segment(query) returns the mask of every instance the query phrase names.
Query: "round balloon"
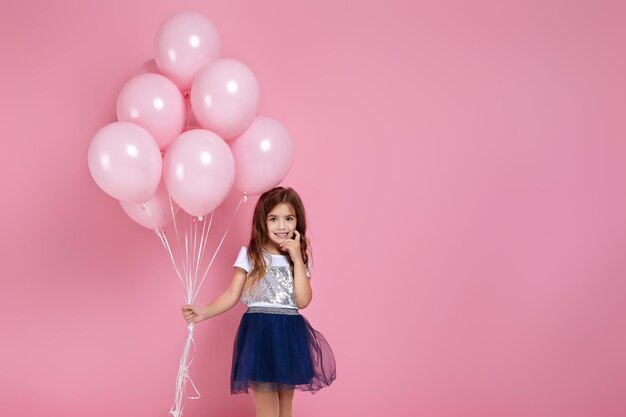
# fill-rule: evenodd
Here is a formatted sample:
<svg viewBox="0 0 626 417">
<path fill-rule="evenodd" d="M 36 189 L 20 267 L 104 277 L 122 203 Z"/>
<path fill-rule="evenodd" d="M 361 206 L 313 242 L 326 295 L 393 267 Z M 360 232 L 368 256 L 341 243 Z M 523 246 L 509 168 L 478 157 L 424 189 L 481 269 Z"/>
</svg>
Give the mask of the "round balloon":
<svg viewBox="0 0 626 417">
<path fill-rule="evenodd" d="M 191 90 L 191 106 L 198 121 L 201 126 L 216 133 L 227 141 L 241 133 L 250 125 L 256 114 L 260 95 L 258 82 L 250 69 L 241 62 L 231 59 L 218 59 L 205 67 L 199 72 L 193 82 Z"/>
<path fill-rule="evenodd" d="M 218 57 L 220 52 L 221 44 L 218 32 L 214 24 L 205 16 L 196 12 L 186 11 L 175 14 L 164 21 L 157 30 L 155 41 L 155 60 L 161 72 L 169 78 L 182 90 L 190 88 L 194 77 L 200 69 Z"/>
<path fill-rule="evenodd" d="M 260 194 L 277 186 L 286 176 L 291 166 L 293 154 L 293 147 L 291 138 L 286 128 L 276 120 L 268 117 L 256 117 L 250 126 L 245 132 L 230 142 L 231 148 L 235 162 L 236 171 L 235 178 L 235 187 L 240 191 L 253 195 Z"/>
<path fill-rule="evenodd" d="M 118 200 L 139 203 L 145 202 L 155 193 L 161 177 L 162 169 L 162 157 L 157 143 L 146 130 L 132 123 L 126 122 L 115 122 L 105 126 L 96 133 L 91 142 L 88 151 L 88 163 L 91 174 L 98 186 L 105 192 Z"/>
<path fill-rule="evenodd" d="M 165 150 L 168 144 L 180 134 L 185 124 L 186 115 L 185 102 L 181 92 L 174 83 L 162 75 L 151 73 L 137 75 L 128 81 L 119 94 L 117 102 L 117 114 L 118 120 L 132 122 L 144 128 L 151 134 L 158 144 L 161 150 Z"/>
<path fill-rule="evenodd" d="M 150 229 L 162 228 L 173 220 L 173 218 L 180 209 L 178 205 L 173 200 L 170 206 L 169 194 L 161 181 L 154 195 L 144 204 L 136 203 L 120 202 L 121 207 L 130 218 L 139 224 Z"/>
<path fill-rule="evenodd" d="M 182 209 L 194 216 L 202 216 L 212 211 L 225 200 L 233 186 L 235 166 L 232 154 L 227 144 L 215 133 L 202 129 L 195 129 L 184 132 L 169 146 L 164 158 L 164 179 L 165 185 L 171 196 Z"/>
</svg>

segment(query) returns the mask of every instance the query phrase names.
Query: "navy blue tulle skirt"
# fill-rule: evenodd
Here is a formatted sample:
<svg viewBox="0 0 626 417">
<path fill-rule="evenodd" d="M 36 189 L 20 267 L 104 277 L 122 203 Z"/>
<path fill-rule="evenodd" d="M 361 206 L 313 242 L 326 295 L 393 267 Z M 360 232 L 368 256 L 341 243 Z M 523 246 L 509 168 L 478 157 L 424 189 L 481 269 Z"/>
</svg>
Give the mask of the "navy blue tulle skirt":
<svg viewBox="0 0 626 417">
<path fill-rule="evenodd" d="M 314 393 L 332 383 L 336 377 L 335 359 L 332 351 L 323 335 L 314 329 L 304 317 L 295 309 L 264 307 L 250 307 L 241 320 L 234 343 L 231 379 L 231 394 L 248 393 L 248 388 L 257 391 L 281 391 L 293 389 Z"/>
</svg>

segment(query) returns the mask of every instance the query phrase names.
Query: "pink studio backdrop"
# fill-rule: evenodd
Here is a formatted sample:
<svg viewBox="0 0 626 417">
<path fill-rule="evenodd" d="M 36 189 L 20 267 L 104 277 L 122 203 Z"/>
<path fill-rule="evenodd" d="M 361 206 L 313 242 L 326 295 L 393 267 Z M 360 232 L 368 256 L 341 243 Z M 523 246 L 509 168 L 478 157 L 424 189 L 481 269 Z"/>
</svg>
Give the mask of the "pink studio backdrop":
<svg viewBox="0 0 626 417">
<path fill-rule="evenodd" d="M 166 416 L 173 399 L 177 366 L 187 329 L 180 313 L 184 293 L 155 234 L 135 224 L 91 179 L 86 160 L 88 143 L 99 128 L 115 120 L 115 102 L 122 85 L 151 57 L 156 27 L 173 12 L 193 8 L 214 21 L 224 41 L 222 56 L 241 60 L 255 72 L 262 90 L 259 114 L 277 118 L 290 130 L 295 142 L 294 166 L 283 184 L 298 189 L 306 203 L 314 252 L 313 304 L 302 313 L 328 338 L 337 356 L 338 380 L 318 395 L 296 394 L 296 416 L 569 417 L 626 415 L 626 302 L 626 46 L 626 7 L 618 1 L 382 1 L 355 2 L 231 1 L 37 1 L 7 2 L 0 13 L 2 150 L 0 157 L 2 256 L 0 395 L 3 414 L 14 416 Z M 186 402 L 185 416 L 253 416 L 252 397 L 228 395 L 232 341 L 243 305 L 196 328 L 197 354 L 190 372 L 203 398 Z M 204 304 L 228 286 L 235 256 L 248 237 L 255 197 L 242 210 L 199 297 Z M 239 198 L 234 192 L 217 213 L 217 231 L 223 230 Z"/>
</svg>

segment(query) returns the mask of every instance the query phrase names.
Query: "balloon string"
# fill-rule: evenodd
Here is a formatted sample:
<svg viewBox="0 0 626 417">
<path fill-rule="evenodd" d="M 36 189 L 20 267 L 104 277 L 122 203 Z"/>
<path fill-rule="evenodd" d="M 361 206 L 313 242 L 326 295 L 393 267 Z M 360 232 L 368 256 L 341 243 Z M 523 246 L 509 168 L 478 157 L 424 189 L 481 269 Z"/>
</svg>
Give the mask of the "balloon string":
<svg viewBox="0 0 626 417">
<path fill-rule="evenodd" d="M 194 285 L 195 285 L 197 281 L 198 271 L 199 265 L 201 261 L 201 256 L 203 245 L 204 236 L 204 232 L 206 227 L 206 221 L 203 221 L 203 216 L 197 217 L 197 221 L 202 221 L 202 223 L 200 241 L 198 245 L 197 255 L 195 249 L 195 244 L 194 247 L 194 255 L 196 259 L 196 262 L 194 263 L 195 267 L 194 274 Z"/>
<path fill-rule="evenodd" d="M 196 244 L 198 233 L 198 223 L 197 218 L 192 220 L 190 226 L 192 231 L 190 231 L 193 242 L 193 249 L 191 252 L 191 266 L 189 274 L 189 280 L 192 281 L 191 287 L 195 289 L 194 285 L 196 285 L 196 274 L 194 273 L 196 262 L 196 248 L 197 244 Z M 192 245 L 188 245 L 191 247 Z"/>
<path fill-rule="evenodd" d="M 155 223 L 150 210 L 148 203 L 144 203 L 142 206 L 143 209 L 145 209 L 151 219 L 154 226 L 154 230 L 156 234 L 159 238 L 164 247 L 168 253 L 173 266 L 180 280 L 184 285 L 183 279 L 174 259 L 170 246 L 164 231 L 159 227 Z"/>
<path fill-rule="evenodd" d="M 206 230 L 207 224 L 205 216 L 201 216 L 196 219 L 198 222 L 202 222 L 200 240 L 198 244 L 197 251 L 195 253 L 196 263 L 195 261 L 194 282 L 194 288 L 196 284 L 198 277 L 198 272 L 199 266 L 202 260 L 202 256 L 204 249 L 206 245 L 206 237 L 207 239 Z"/>
<path fill-rule="evenodd" d="M 191 239 L 195 239 L 194 230 L 193 216 L 189 215 L 189 234 L 190 238 L 189 247 L 189 278 L 190 286 L 191 292 L 190 290 L 190 295 L 192 294 L 195 287 L 195 283 L 193 279 L 193 268 L 195 256 L 195 240 L 193 243 Z M 192 242 L 194 246 L 192 250 Z"/>
<path fill-rule="evenodd" d="M 170 259 L 179 278 L 182 284 L 184 285 L 184 281 L 182 276 L 175 262 L 172 251 L 165 233 L 162 229 L 157 230 L 159 231 L 155 231 L 161 240 L 163 244 L 170 256 Z"/>
<path fill-rule="evenodd" d="M 214 215 L 214 209 L 207 225 L 205 220 L 202 229 L 202 235 L 198 246 L 197 243 L 197 220 L 191 223 L 192 217 L 185 213 L 184 220 L 185 258 L 183 259 L 181 244 L 171 196 L 169 196 L 170 205 L 183 271 L 183 275 L 177 266 L 166 235 L 164 231 L 153 223 L 155 227 L 155 232 L 170 255 L 170 259 L 179 278 L 186 287 L 187 303 L 191 304 L 195 298 L 223 243 L 242 204 L 247 202 L 247 194 L 244 193 L 237 206 L 228 226 L 221 239 L 204 273 L 199 285 L 196 287 L 199 266 L 203 257 Z M 182 352 L 177 373 L 175 399 L 169 413 L 174 417 L 182 417 L 186 393 L 186 383 L 190 382 L 196 395 L 186 397 L 188 399 L 199 399 L 201 396 L 189 374 L 189 368 L 193 361 L 190 357 L 190 349 L 193 344 L 194 352 L 196 347 L 193 337 L 194 323 L 189 323 L 188 328 L 189 333 Z M 189 265 L 189 251 L 190 247 L 189 240 L 190 234 L 193 239 L 192 265 Z M 142 207 L 146 209 L 152 220 L 152 215 L 146 202 Z M 192 275 L 190 267 L 195 263 L 195 271 Z"/>
<path fill-rule="evenodd" d="M 193 362 L 193 358 L 190 359 L 190 348 L 192 344 L 195 352 L 196 346 L 193 337 L 193 332 L 194 324 L 190 323 L 188 326 L 189 333 L 182 352 L 179 364 L 179 369 L 177 374 L 175 400 L 169 412 L 174 417 L 182 417 L 184 405 L 183 401 L 186 393 L 186 383 L 190 382 L 196 394 L 195 396 L 187 396 L 187 399 L 199 399 L 201 395 L 198 390 L 189 374 L 189 368 Z M 166 249 L 170 256 L 170 259 L 179 278 L 184 285 L 184 282 L 173 256 L 167 237 L 163 230 L 157 226 L 149 208 L 148 203 L 143 203 L 142 208 L 146 210 L 153 224 L 156 235 L 160 238 L 161 242 Z M 193 300 L 187 300 L 190 302 Z"/>
<path fill-rule="evenodd" d="M 188 326 L 189 333 L 182 352 L 179 365 L 176 382 L 176 390 L 174 403 L 170 409 L 169 413 L 174 417 L 181 417 L 183 412 L 185 395 L 186 393 L 186 381 L 190 382 L 196 394 L 195 396 L 187 396 L 186 399 L 199 399 L 201 396 L 189 374 L 189 368 L 194 359 L 189 360 L 190 354 L 190 348 L 192 344 L 195 349 L 196 347 L 193 337 L 194 324 L 190 323 Z"/>
<path fill-rule="evenodd" d="M 205 230 L 207 227 L 207 223 L 208 222 L 204 221 L 201 240 L 200 242 L 200 246 L 198 250 L 198 261 L 196 267 L 194 278 L 194 285 L 197 279 L 199 266 L 201 263 L 208 240 L 209 233 L 211 228 L 214 212 L 213 210 L 211 213 L 210 219 L 208 223 L 208 230 L 205 235 Z"/>
<path fill-rule="evenodd" d="M 243 193 L 243 195 L 238 204 L 228 226 L 221 239 L 218 246 L 215 251 L 212 258 L 209 263 L 200 282 L 198 289 L 200 288 L 206 276 L 212 265 L 214 260 L 218 253 L 227 234 L 228 234 L 229 230 L 232 225 L 233 221 L 241 206 L 241 204 L 247 202 L 247 193 Z M 194 299 L 197 294 L 197 289 L 194 295 Z"/>
<path fill-rule="evenodd" d="M 178 252 L 181 264 L 181 267 L 183 270 L 184 275 L 186 276 L 187 272 L 185 268 L 184 261 L 182 256 L 182 252 L 180 239 L 176 220 L 176 216 L 174 212 L 172 199 L 170 194 L 169 196 L 169 193 L 168 196 L 170 204 L 170 210 L 172 217 L 174 225 L 175 232 L 177 240 L 178 248 Z M 184 281 L 182 285 L 185 285 Z"/>
<path fill-rule="evenodd" d="M 191 296 L 193 293 L 194 285 L 192 280 L 193 278 L 192 267 L 193 259 L 192 261 L 193 255 L 191 247 L 192 243 L 191 240 L 193 236 L 193 218 L 191 215 L 187 215 L 187 228 L 188 234 L 186 237 L 187 244 L 186 245 L 187 255 L 186 253 L 188 273 L 187 279 L 188 281 L 188 299 L 192 300 Z"/>
<path fill-rule="evenodd" d="M 189 251 L 188 230 L 188 226 L 190 215 L 185 213 L 184 217 L 185 217 L 184 227 L 185 255 L 186 275 L 185 273 L 187 293 L 187 299 L 189 299 L 190 277 L 189 278 L 190 273 L 189 264 Z"/>
</svg>

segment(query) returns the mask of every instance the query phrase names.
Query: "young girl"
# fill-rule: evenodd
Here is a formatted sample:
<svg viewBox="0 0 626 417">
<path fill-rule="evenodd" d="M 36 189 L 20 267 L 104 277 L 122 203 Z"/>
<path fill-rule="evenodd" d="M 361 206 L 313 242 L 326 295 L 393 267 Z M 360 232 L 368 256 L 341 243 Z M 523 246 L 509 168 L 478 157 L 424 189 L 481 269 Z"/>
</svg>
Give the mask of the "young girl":
<svg viewBox="0 0 626 417">
<path fill-rule="evenodd" d="M 242 247 L 234 264 L 235 273 L 229 288 L 204 308 L 194 305 L 182 306 L 183 316 L 189 322 L 197 323 L 225 312 L 235 306 L 239 299 L 249 307 L 241 320 L 234 344 L 231 377 L 231 394 L 253 392 L 258 416 L 271 416 L 290 417 L 294 389 L 315 392 L 331 384 L 336 377 L 335 360 L 331 349 L 324 337 L 311 326 L 298 310 L 307 307 L 312 299 L 305 211 L 299 195 L 291 188 L 277 187 L 261 195 L 254 210 L 251 239 L 248 248 Z"/>
</svg>

